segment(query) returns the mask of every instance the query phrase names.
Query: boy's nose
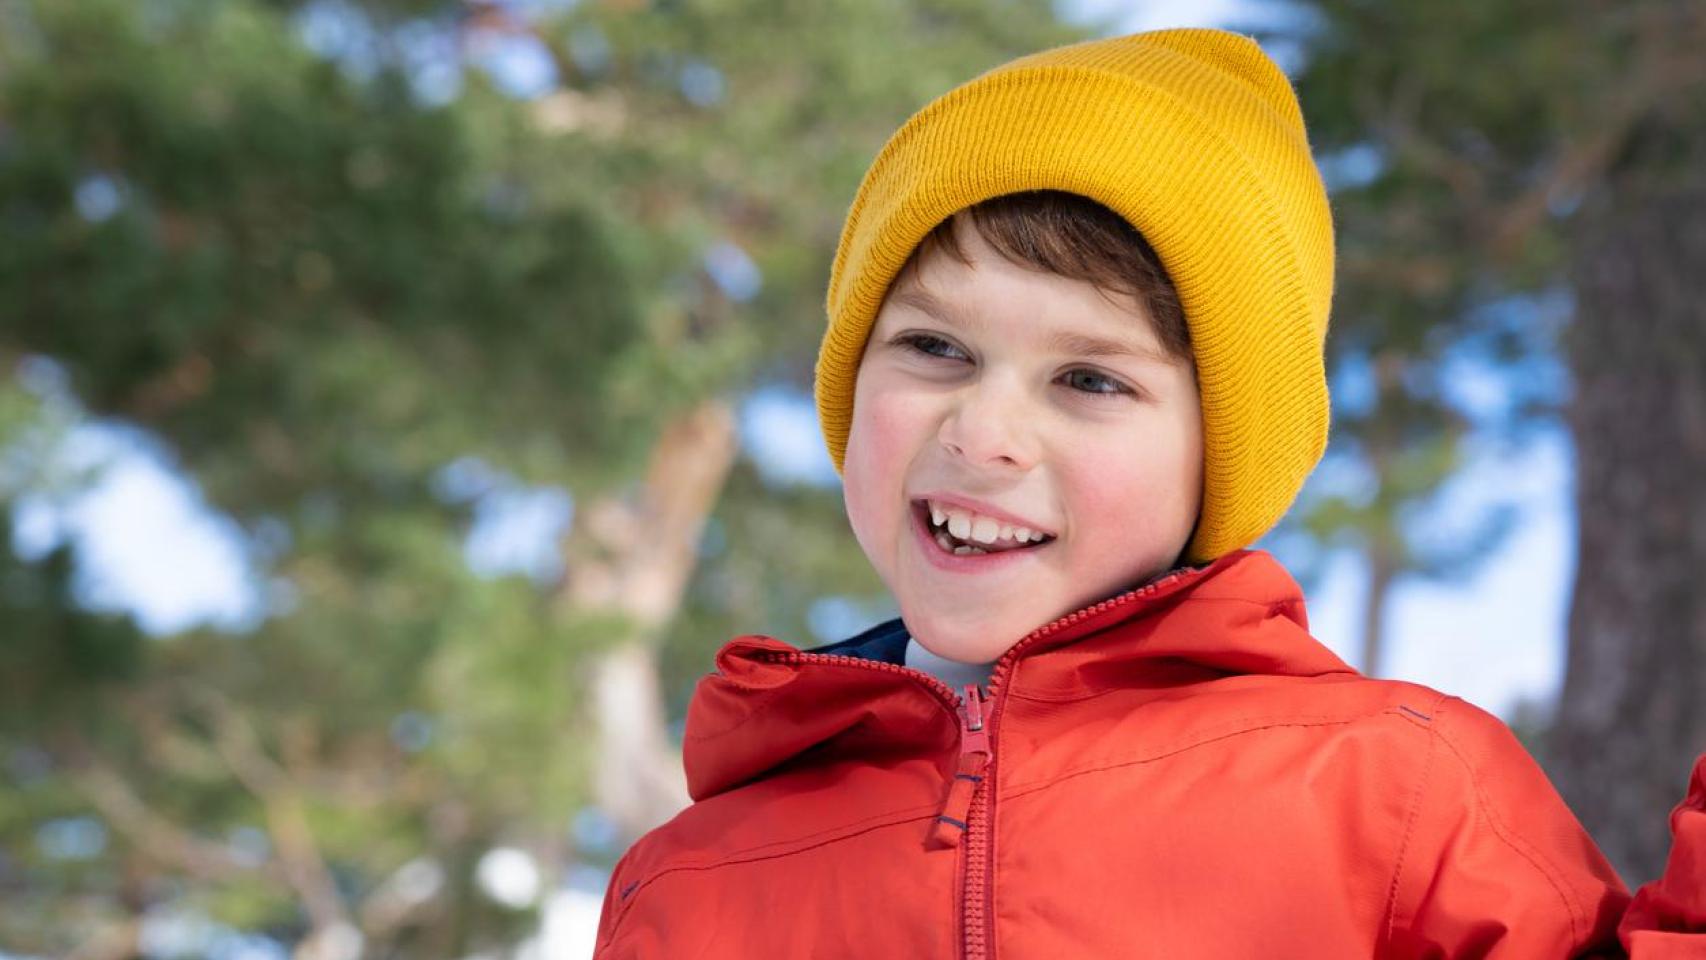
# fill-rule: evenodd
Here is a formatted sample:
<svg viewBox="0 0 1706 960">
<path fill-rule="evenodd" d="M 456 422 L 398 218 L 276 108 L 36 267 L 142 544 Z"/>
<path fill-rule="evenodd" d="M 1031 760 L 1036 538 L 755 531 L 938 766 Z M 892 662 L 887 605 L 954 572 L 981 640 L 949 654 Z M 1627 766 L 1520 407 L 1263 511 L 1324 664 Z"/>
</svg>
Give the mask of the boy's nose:
<svg viewBox="0 0 1706 960">
<path fill-rule="evenodd" d="M 986 380 L 965 391 L 944 419 L 937 435 L 942 445 L 974 466 L 1008 467 L 1023 470 L 1029 469 L 1037 459 L 1036 442 L 1030 421 L 1034 418 L 1016 387 L 991 384 Z"/>
</svg>

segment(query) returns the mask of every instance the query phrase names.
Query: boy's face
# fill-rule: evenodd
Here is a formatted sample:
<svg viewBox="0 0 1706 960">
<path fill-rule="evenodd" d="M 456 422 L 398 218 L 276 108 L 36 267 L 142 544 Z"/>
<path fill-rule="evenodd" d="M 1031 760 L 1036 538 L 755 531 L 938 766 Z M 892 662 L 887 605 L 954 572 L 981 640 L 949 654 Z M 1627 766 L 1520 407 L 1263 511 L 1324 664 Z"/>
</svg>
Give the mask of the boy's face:
<svg viewBox="0 0 1706 960">
<path fill-rule="evenodd" d="M 1167 356 L 1136 300 L 1078 281 L 1017 266 L 992 249 L 962 217 L 954 226 L 970 267 L 937 248 L 891 290 L 874 325 L 859 368 L 843 473 L 845 501 L 854 536 L 894 596 L 909 632 L 934 654 L 963 662 L 992 661 L 1023 636 L 1056 618 L 1135 586 L 1170 568 L 1188 541 L 1199 509 L 1202 468 L 1201 410 L 1193 368 Z M 953 555 L 939 546 L 923 498 L 960 501 L 952 509 L 971 514 L 973 538 L 987 539 L 994 522 L 976 523 L 979 505 L 996 520 L 1019 521 L 1053 538 L 1000 553 Z M 1136 355 L 1097 355 L 1067 336 L 1126 344 Z M 949 513 L 949 526 L 966 527 Z"/>
</svg>

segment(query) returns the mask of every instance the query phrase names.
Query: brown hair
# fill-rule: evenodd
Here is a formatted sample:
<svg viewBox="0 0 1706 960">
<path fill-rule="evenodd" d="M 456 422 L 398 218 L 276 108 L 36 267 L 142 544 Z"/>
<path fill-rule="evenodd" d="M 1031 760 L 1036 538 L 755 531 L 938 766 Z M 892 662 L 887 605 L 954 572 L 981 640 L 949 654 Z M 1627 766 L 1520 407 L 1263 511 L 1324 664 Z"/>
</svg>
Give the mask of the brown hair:
<svg viewBox="0 0 1706 960">
<path fill-rule="evenodd" d="M 963 264 L 971 264 L 954 233 L 954 222 L 964 213 L 990 247 L 1015 264 L 1089 283 L 1103 290 L 1128 294 L 1142 305 L 1166 354 L 1189 364 L 1193 359 L 1189 331 L 1176 290 L 1151 246 L 1126 220 L 1099 203 L 1081 195 L 1055 190 L 1036 190 L 1004 195 L 980 202 L 942 221 L 920 242 L 896 276 L 895 287 L 908 277 L 931 250 L 941 248 Z"/>
</svg>

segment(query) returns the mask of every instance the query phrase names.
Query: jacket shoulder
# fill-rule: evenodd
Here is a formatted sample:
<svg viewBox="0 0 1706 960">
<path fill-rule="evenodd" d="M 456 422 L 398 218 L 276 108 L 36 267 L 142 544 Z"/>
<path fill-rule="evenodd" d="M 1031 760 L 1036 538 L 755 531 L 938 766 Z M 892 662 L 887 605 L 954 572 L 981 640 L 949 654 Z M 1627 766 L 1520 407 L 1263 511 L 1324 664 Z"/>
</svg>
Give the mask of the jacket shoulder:
<svg viewBox="0 0 1706 960">
<path fill-rule="evenodd" d="M 1583 949 L 1615 942 L 1614 931 L 1629 896 L 1615 872 L 1530 753 L 1503 720 L 1460 698 L 1442 695 L 1424 722 L 1432 734 L 1394 877 L 1388 929 L 1396 943 L 1445 949 L 1448 956 L 1472 943 L 1499 944 L 1489 956 L 1572 956 Z"/>
</svg>

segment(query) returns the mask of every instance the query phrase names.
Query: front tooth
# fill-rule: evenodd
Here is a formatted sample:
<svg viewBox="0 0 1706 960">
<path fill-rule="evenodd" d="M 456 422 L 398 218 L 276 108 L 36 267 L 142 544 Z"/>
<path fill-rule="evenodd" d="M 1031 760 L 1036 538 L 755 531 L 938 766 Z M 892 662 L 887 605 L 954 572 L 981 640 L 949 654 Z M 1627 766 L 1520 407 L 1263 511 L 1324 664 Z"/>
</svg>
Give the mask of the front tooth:
<svg viewBox="0 0 1706 960">
<path fill-rule="evenodd" d="M 972 528 L 972 523 L 969 515 L 958 512 L 948 513 L 948 529 L 953 536 L 962 540 L 968 537 Z"/>
<path fill-rule="evenodd" d="M 996 538 L 1000 528 L 999 522 L 987 517 L 978 517 L 972 526 L 971 538 L 984 543 L 993 543 Z"/>
</svg>

